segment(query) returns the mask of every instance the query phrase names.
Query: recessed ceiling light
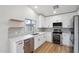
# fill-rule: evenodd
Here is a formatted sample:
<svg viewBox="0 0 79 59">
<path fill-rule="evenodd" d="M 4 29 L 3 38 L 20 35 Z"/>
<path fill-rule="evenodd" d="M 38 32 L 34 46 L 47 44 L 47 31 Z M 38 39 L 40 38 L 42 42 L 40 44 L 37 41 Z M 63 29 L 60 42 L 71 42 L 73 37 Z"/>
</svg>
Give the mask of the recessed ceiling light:
<svg viewBox="0 0 79 59">
<path fill-rule="evenodd" d="M 38 8 L 36 5 L 34 8 Z"/>
<path fill-rule="evenodd" d="M 56 12 L 57 11 L 53 11 L 54 15 Z"/>
</svg>

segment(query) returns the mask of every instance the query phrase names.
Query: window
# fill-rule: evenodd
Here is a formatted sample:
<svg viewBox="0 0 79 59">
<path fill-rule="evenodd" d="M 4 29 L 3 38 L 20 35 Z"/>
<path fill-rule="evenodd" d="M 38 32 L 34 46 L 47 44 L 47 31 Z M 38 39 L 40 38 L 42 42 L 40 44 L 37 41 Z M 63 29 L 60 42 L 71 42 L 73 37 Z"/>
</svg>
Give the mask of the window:
<svg viewBox="0 0 79 59">
<path fill-rule="evenodd" d="M 30 19 L 26 19 L 25 21 L 26 27 L 25 25 L 25 30 L 26 34 L 30 34 L 34 33 L 34 29 L 35 21 Z"/>
</svg>

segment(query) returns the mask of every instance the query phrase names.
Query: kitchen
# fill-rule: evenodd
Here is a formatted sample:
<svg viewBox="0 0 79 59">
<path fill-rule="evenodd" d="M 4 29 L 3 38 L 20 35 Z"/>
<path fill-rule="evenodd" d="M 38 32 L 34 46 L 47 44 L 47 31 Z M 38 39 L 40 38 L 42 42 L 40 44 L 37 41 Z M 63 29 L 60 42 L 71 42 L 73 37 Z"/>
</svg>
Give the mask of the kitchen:
<svg viewBox="0 0 79 59">
<path fill-rule="evenodd" d="M 73 46 L 78 45 L 77 43 L 73 45 L 73 42 L 72 42 L 74 39 L 73 34 L 74 36 L 73 32 L 75 32 L 73 25 L 73 17 L 75 17 L 75 15 L 79 15 L 79 6 L 77 5 L 36 5 L 38 6 L 32 5 L 28 5 L 20 6 L 14 5 L 16 6 L 0 6 L 1 17 L 2 15 L 1 19 L 4 19 L 0 22 L 6 23 L 6 27 L 2 24 L 2 29 L 6 28 L 7 29 L 7 31 L 3 30 L 4 32 L 8 32 L 2 37 L 5 41 L 1 40 L 0 42 L 3 42 L 1 43 L 0 44 L 0 45 L 4 45 L 2 46 L 4 47 L 0 46 L 0 52 L 15 53 L 49 53 L 48 49 L 49 50 L 52 50 L 56 48 L 57 47 L 56 51 L 50 51 L 50 53 L 67 53 L 71 52 L 68 50 L 71 49 L 73 53 L 74 52 L 78 52 L 78 47 L 73 48 Z M 57 49 L 61 50 L 65 50 L 63 51 L 57 51 Z M 55 39 L 56 36 L 56 39 L 59 39 L 57 40 L 52 40 Z M 8 37 L 6 36 L 8 33 Z M 3 35 L 2 32 L 1 35 Z M 64 51 L 67 50 L 69 51 Z M 6 39 L 7 38 L 9 39 Z"/>
</svg>

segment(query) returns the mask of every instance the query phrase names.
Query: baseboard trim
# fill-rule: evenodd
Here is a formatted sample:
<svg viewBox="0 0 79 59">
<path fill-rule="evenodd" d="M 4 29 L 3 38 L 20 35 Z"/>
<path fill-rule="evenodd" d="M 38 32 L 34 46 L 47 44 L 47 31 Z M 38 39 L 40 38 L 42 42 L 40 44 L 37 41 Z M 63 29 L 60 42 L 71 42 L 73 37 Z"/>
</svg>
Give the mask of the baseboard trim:
<svg viewBox="0 0 79 59">
<path fill-rule="evenodd" d="M 65 45 L 67 44 L 61 44 L 64 46 L 68 47 L 72 47 L 74 46 Z"/>
</svg>

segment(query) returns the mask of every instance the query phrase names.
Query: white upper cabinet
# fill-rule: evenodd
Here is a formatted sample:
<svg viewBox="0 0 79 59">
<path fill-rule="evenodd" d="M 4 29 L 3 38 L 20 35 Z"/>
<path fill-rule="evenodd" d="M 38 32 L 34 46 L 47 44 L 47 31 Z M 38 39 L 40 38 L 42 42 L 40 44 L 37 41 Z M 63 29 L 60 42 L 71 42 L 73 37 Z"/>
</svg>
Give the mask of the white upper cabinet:
<svg viewBox="0 0 79 59">
<path fill-rule="evenodd" d="M 46 27 L 49 28 L 47 27 L 52 27 L 52 26 L 51 22 L 50 17 L 46 17 L 45 20 L 45 24 L 44 22 L 45 26 Z"/>
<path fill-rule="evenodd" d="M 63 28 L 73 28 L 73 24 L 72 20 L 68 19 L 70 20 L 64 20 L 63 23 Z"/>
<path fill-rule="evenodd" d="M 63 22 L 62 20 L 63 23 L 63 28 L 73 28 L 73 16 L 76 15 L 76 12 L 72 13 L 70 13 L 62 15 L 61 14 L 62 17 Z"/>
<path fill-rule="evenodd" d="M 63 22 L 62 20 L 63 25 L 63 28 L 73 28 L 73 16 L 75 15 L 71 14 L 68 14 L 64 16 L 62 15 Z"/>
<path fill-rule="evenodd" d="M 46 17 L 45 21 L 46 19 L 45 24 L 45 25 L 48 29 L 49 28 L 53 27 L 53 23 L 58 22 L 62 22 L 62 21 L 61 17 L 55 16 L 49 16 L 51 17 Z"/>
<path fill-rule="evenodd" d="M 62 22 L 62 27 L 65 28 L 73 28 L 73 16 L 77 14 L 74 12 L 75 13 L 71 13 L 59 15 L 47 17 L 45 19 L 45 24 L 44 22 L 45 25 L 43 26 L 48 27 L 53 27 L 53 23 L 58 22 Z"/>
<path fill-rule="evenodd" d="M 38 27 L 40 28 L 44 27 L 45 23 L 45 17 L 41 15 L 40 14 L 38 21 Z"/>
</svg>

